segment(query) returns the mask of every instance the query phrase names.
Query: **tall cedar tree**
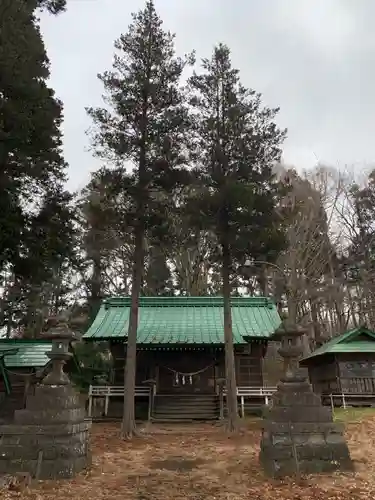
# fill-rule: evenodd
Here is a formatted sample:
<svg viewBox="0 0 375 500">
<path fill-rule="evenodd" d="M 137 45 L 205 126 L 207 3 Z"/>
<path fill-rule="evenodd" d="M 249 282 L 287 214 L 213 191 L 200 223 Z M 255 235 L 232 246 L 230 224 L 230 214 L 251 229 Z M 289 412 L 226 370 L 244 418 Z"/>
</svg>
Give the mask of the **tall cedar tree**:
<svg viewBox="0 0 375 500">
<path fill-rule="evenodd" d="M 110 170 L 103 168 L 98 171 L 93 173 L 90 181 L 82 192 L 82 198 L 80 201 L 80 208 L 82 235 L 82 251 L 85 255 L 85 263 L 82 275 L 87 274 L 86 285 L 88 297 L 89 321 L 92 322 L 95 318 L 100 307 L 103 296 L 103 274 L 104 260 L 103 256 L 108 248 L 112 246 L 112 229 L 114 225 L 118 224 L 118 206 L 112 203 L 113 179 L 117 183 L 117 179 Z"/>
<path fill-rule="evenodd" d="M 48 190 L 44 195 L 41 201 L 39 211 L 30 217 L 30 222 L 24 233 L 25 246 L 23 251 L 15 260 L 13 269 L 15 285 L 20 289 L 23 307 L 18 312 L 14 311 L 14 317 L 19 316 L 18 325 L 23 327 L 24 337 L 35 338 L 40 334 L 45 320 L 50 314 L 54 315 L 60 313 L 66 306 L 66 296 L 71 290 L 67 278 L 72 268 L 77 268 L 76 261 L 76 249 L 78 238 L 75 222 L 76 218 L 72 195 L 58 186 L 54 189 Z"/>
<path fill-rule="evenodd" d="M 61 104 L 54 97 L 54 93 L 46 84 L 49 74 L 49 64 L 34 11 L 37 6 L 52 7 L 53 2 L 38 2 L 26 0 L 1 0 L 0 5 L 0 270 L 12 263 L 22 249 L 24 232 L 30 217 L 30 207 L 38 197 L 63 180 L 65 167 L 61 154 L 61 136 L 59 128 L 61 121 Z"/>
<path fill-rule="evenodd" d="M 229 49 L 222 44 L 215 48 L 211 59 L 202 60 L 203 74 L 193 74 L 189 81 L 191 89 L 196 132 L 194 161 L 201 181 L 198 193 L 191 201 L 192 221 L 198 228 L 213 231 L 219 244 L 214 260 L 221 266 L 224 315 L 225 358 L 229 432 L 235 431 L 238 425 L 236 388 L 230 298 L 232 291 L 232 280 L 239 265 L 243 264 L 246 258 L 275 258 L 285 242 L 275 210 L 279 185 L 275 183 L 272 173 L 272 165 L 280 159 L 281 151 L 280 147 L 287 132 L 278 129 L 273 120 L 278 110 L 261 107 L 261 96 L 253 91 L 245 89 L 239 81 L 239 72 L 232 68 Z"/>
<path fill-rule="evenodd" d="M 90 320 L 93 321 L 98 311 L 103 297 L 108 291 L 107 287 L 111 285 L 111 274 L 115 273 L 117 278 L 123 283 L 123 292 L 117 289 L 117 293 L 127 295 L 126 289 L 133 257 L 133 239 L 132 228 L 128 228 L 127 221 L 134 204 L 125 187 L 129 175 L 122 169 L 112 169 L 104 167 L 98 171 L 94 172 L 89 183 L 84 190 L 81 204 L 82 250 L 85 255 L 83 274 L 87 276 L 86 283 L 90 316 Z M 120 268 L 116 265 L 119 255 L 121 260 Z M 108 273 L 108 267 L 112 270 Z"/>
<path fill-rule="evenodd" d="M 159 245 L 151 245 L 148 250 L 148 259 L 145 275 L 143 291 L 143 294 L 147 296 L 172 296 L 174 288 L 170 269 L 167 262 L 166 252 Z"/>
<path fill-rule="evenodd" d="M 133 15 L 133 21 L 127 32 L 115 42 L 116 53 L 112 71 L 99 75 L 106 92 L 105 100 L 111 109 L 88 109 L 89 113 L 97 126 L 97 132 L 92 141 L 98 154 L 123 169 L 128 161 L 135 167 L 122 186 L 133 201 L 133 209 L 129 210 L 127 224 L 132 229 L 134 237 L 134 250 L 131 304 L 126 355 L 124 411 L 122 428 L 123 438 L 131 438 L 135 432 L 134 402 L 139 295 L 142 287 L 145 250 L 144 236 L 163 237 L 165 226 L 168 197 L 159 194 L 171 192 L 183 173 L 181 167 L 185 162 L 183 151 L 187 114 L 184 95 L 179 86 L 179 80 L 186 64 L 190 63 L 190 57 L 183 59 L 175 57 L 174 36 L 162 29 L 162 21 L 156 12 L 153 1 L 148 0 L 144 9 Z"/>
</svg>

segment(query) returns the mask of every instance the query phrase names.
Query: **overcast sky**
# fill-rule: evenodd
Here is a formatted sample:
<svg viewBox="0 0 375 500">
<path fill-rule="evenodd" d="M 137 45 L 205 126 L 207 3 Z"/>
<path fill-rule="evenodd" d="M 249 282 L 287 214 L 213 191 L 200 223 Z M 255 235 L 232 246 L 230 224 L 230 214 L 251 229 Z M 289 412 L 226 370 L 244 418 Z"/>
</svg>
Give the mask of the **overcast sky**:
<svg viewBox="0 0 375 500">
<path fill-rule="evenodd" d="M 224 42 L 231 48 L 234 65 L 241 70 L 242 83 L 262 93 L 265 105 L 281 107 L 278 123 L 289 130 L 284 150 L 284 160 L 300 169 L 309 168 L 319 161 L 339 166 L 354 165 L 356 169 L 362 169 L 375 162 L 375 34 L 373 26 L 375 15 L 375 0 L 369 0 L 191 0 L 156 0 L 156 6 L 164 21 L 165 28 L 177 34 L 176 46 L 178 55 L 195 49 L 198 57 L 208 57 L 215 43 Z M 89 173 L 101 165 L 88 151 L 89 141 L 84 132 L 91 124 L 84 107 L 101 105 L 102 86 L 96 77 L 97 73 L 110 68 L 114 51 L 112 42 L 129 27 L 130 13 L 143 6 L 143 0 L 68 0 L 68 12 L 57 17 L 42 15 L 42 29 L 51 63 L 51 84 L 64 103 L 64 138 L 65 156 L 70 166 L 69 187 L 74 190 L 83 187 L 89 177 Z"/>
</svg>

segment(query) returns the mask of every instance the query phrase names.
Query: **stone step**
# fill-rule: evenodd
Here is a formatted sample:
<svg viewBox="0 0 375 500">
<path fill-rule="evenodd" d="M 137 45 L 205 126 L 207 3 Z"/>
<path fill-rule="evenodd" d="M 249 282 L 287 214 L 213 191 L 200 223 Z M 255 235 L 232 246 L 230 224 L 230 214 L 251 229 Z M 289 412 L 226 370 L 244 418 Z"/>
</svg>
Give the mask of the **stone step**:
<svg viewBox="0 0 375 500">
<path fill-rule="evenodd" d="M 160 396 L 156 396 L 154 400 L 155 404 L 169 404 L 167 405 L 174 404 L 194 405 L 213 404 L 219 404 L 219 398 L 215 397 L 204 397 L 198 398 L 196 397 L 192 398 L 188 397 L 173 397 L 175 396 L 168 397 Z"/>
<path fill-rule="evenodd" d="M 218 415 L 218 411 L 208 411 L 204 409 L 190 410 L 190 411 L 184 408 L 183 408 L 176 410 L 172 410 L 168 408 L 156 408 L 153 412 L 153 416 L 158 416 L 156 415 L 164 414 L 173 416 L 177 416 L 182 414 L 191 416 L 192 417 L 211 416 L 213 417 Z"/>
<path fill-rule="evenodd" d="M 206 395 L 197 394 L 189 395 L 180 394 L 171 396 L 161 395 L 156 395 L 154 402 L 154 406 L 151 419 L 162 422 L 180 422 L 198 420 L 216 420 L 219 416 L 219 399 L 216 395 L 204 394 Z"/>
<path fill-rule="evenodd" d="M 155 394 L 155 398 L 177 399 L 182 399 L 186 400 L 191 399 L 195 399 L 199 400 L 204 399 L 217 399 L 219 395 L 213 394 L 178 394 L 180 393 L 172 394 L 160 394 Z"/>
<path fill-rule="evenodd" d="M 177 398 L 171 397 L 169 398 L 157 397 L 153 400 L 156 402 L 165 403 L 170 404 L 176 402 L 182 404 L 201 404 L 208 403 L 212 404 L 213 403 L 215 404 L 219 402 L 219 399 L 215 398 L 193 398 L 195 399 L 189 398 Z"/>
<path fill-rule="evenodd" d="M 197 421 L 201 422 L 208 421 L 216 421 L 220 418 L 216 416 L 204 415 L 200 416 L 194 415 L 196 416 L 187 415 L 183 414 L 175 416 L 167 414 L 162 414 L 158 415 L 151 416 L 151 420 L 155 422 L 184 422 L 182 421 L 190 422 Z"/>
<path fill-rule="evenodd" d="M 156 401 L 154 403 L 154 407 L 162 407 L 179 408 L 183 407 L 190 408 L 215 408 L 219 406 L 219 402 L 198 402 L 194 403 L 188 402 L 189 403 L 177 401 L 164 402 Z"/>
</svg>

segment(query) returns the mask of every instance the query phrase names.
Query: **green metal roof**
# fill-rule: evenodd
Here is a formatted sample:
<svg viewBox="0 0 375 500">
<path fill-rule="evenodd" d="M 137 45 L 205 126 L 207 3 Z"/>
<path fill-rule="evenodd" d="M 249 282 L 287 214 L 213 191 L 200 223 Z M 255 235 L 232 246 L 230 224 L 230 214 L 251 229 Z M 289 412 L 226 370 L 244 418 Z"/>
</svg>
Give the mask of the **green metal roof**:
<svg viewBox="0 0 375 500">
<path fill-rule="evenodd" d="M 303 364 L 311 359 L 320 356 L 328 354 L 349 353 L 368 353 L 370 352 L 375 353 L 375 332 L 363 327 L 357 327 L 331 339 L 313 352 L 312 354 L 300 361 Z M 366 337 L 366 340 L 359 339 L 360 335 Z"/>
<path fill-rule="evenodd" d="M 44 367 L 49 362 L 49 358 L 47 357 L 46 352 L 50 351 L 52 346 L 51 342 L 42 340 L 7 339 L 6 339 L 0 339 L 0 357 L 4 359 L 5 368 L 37 368 Z"/>
<path fill-rule="evenodd" d="M 223 297 L 140 297 L 138 336 L 138 344 L 224 344 L 223 307 Z M 248 338 L 269 338 L 279 326 L 281 322 L 276 306 L 271 300 L 262 297 L 252 298 L 235 297 L 231 299 L 232 311 L 232 323 L 234 343 L 239 344 L 244 344 Z M 93 323 L 82 338 L 91 340 L 108 339 L 127 339 L 130 305 L 130 298 L 125 298 L 112 298 L 104 301 Z"/>
</svg>

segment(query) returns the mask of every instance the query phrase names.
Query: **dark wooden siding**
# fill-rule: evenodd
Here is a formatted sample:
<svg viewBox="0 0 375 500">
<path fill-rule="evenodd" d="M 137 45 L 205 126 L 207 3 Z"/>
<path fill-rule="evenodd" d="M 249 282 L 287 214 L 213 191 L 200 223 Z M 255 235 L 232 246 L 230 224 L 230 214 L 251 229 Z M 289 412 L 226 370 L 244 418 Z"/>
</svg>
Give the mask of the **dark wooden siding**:
<svg viewBox="0 0 375 500">
<path fill-rule="evenodd" d="M 308 365 L 309 376 L 315 392 L 323 394 L 375 394 L 375 354 L 369 353 L 344 353 L 346 354 L 327 355 L 319 357 L 315 360 L 311 360 Z"/>
<path fill-rule="evenodd" d="M 317 357 L 316 360 L 311 360 L 308 367 L 309 378 L 315 392 L 319 394 L 324 394 L 339 393 L 341 389 L 337 364 L 334 356 L 332 355 Z"/>
<path fill-rule="evenodd" d="M 225 361 L 223 349 L 209 347 L 204 349 L 156 350 L 138 350 L 137 358 L 136 385 L 141 385 L 150 380 L 155 380 L 158 384 L 157 388 L 158 392 L 177 392 L 207 393 L 216 392 L 218 381 L 225 378 Z M 235 362 L 237 386 L 246 386 L 259 387 L 263 385 L 262 360 L 265 351 L 263 344 L 254 344 L 235 348 Z M 123 385 L 125 357 L 125 346 L 120 343 L 111 343 L 110 348 L 113 360 L 113 367 L 111 379 L 111 383 L 115 385 Z"/>
<path fill-rule="evenodd" d="M 112 357 L 112 372 L 110 378 L 111 385 L 124 385 L 124 371 L 126 355 L 126 347 L 121 343 L 110 343 L 110 350 Z M 155 372 L 154 368 L 155 364 L 155 353 L 152 351 L 137 351 L 136 385 L 142 385 L 147 380 L 155 378 Z"/>
<path fill-rule="evenodd" d="M 375 354 L 371 353 L 348 353 L 346 354 L 338 354 L 336 356 L 341 384 L 342 392 L 349 394 L 375 394 Z"/>
<path fill-rule="evenodd" d="M 252 344 L 247 352 L 236 352 L 235 351 L 236 372 L 236 376 L 237 386 L 260 387 L 263 385 L 263 375 L 262 371 L 264 348 L 261 344 Z"/>
</svg>

